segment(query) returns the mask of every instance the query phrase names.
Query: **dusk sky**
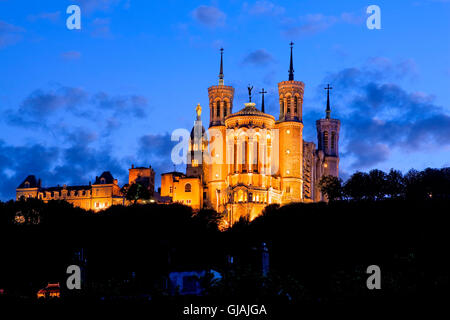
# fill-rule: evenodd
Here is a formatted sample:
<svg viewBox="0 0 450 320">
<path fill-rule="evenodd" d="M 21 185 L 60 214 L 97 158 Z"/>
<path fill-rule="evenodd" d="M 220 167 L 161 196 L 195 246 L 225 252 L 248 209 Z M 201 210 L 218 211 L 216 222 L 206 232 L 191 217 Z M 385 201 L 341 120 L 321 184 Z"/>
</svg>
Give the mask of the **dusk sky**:
<svg viewBox="0 0 450 320">
<path fill-rule="evenodd" d="M 209 122 L 207 87 L 218 84 L 220 50 L 223 46 L 225 83 L 236 88 L 233 112 L 239 111 L 247 100 L 247 84 L 253 85 L 257 91 L 266 89 L 266 111 L 278 118 L 277 83 L 288 79 L 289 42 L 294 41 L 295 79 L 305 83 L 303 110 L 304 140 L 316 142 L 315 120 L 325 116 L 326 92 L 323 88 L 330 82 L 332 117 L 341 119 L 340 154 L 341 177 L 345 179 L 355 171 L 396 168 L 406 172 L 410 169 L 439 168 L 450 165 L 450 0 L 348 1 L 189 1 L 97 0 L 43 1 L 0 0 L 0 200 L 14 199 L 16 187 L 31 173 L 42 179 L 44 186 L 68 184 L 86 184 L 104 171 L 111 171 L 121 185 L 127 182 L 127 170 L 131 165 L 155 167 L 158 182 L 162 172 L 173 170 L 170 153 L 174 143 L 170 141 L 171 132 L 178 128 L 191 129 L 195 118 L 195 106 L 200 102 L 204 111 L 202 117 L 205 128 Z M 81 7 L 81 30 L 68 30 L 66 9 L 72 3 Z M 366 7 L 373 4 L 381 8 L 381 30 L 368 30 Z M 254 95 L 259 108 L 260 95 Z"/>
</svg>

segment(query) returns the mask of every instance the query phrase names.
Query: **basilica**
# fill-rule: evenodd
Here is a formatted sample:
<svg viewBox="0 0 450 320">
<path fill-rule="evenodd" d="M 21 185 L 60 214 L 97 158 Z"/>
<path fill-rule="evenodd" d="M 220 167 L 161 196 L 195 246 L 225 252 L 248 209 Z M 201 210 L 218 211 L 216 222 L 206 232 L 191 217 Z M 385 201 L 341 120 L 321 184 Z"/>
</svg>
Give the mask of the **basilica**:
<svg viewBox="0 0 450 320">
<path fill-rule="evenodd" d="M 257 106 L 252 100 L 251 94 L 253 87 L 249 87 L 249 100 L 240 111 L 234 111 L 234 87 L 225 85 L 223 67 L 223 49 L 221 49 L 220 70 L 218 84 L 208 88 L 210 121 L 207 131 L 203 126 L 201 118 L 202 109 L 199 104 L 196 109 L 196 119 L 191 132 L 187 157 L 186 173 L 174 172 L 163 173 L 161 180 L 161 196 L 190 206 L 195 209 L 210 208 L 225 214 L 227 223 L 232 224 L 242 217 L 252 219 L 261 214 L 265 206 L 272 204 L 286 204 L 294 202 L 312 202 L 324 200 L 318 185 L 321 178 L 325 175 L 339 176 L 339 141 L 340 121 L 331 117 L 329 90 L 333 89 L 328 85 L 325 118 L 316 121 L 317 137 L 318 143 L 303 141 L 303 98 L 305 83 L 294 80 L 293 53 L 293 44 L 291 43 L 288 80 L 278 82 L 279 106 L 279 114 L 277 118 L 265 112 L 264 97 L 264 89 L 260 92 L 262 96 L 261 105 Z"/>
</svg>

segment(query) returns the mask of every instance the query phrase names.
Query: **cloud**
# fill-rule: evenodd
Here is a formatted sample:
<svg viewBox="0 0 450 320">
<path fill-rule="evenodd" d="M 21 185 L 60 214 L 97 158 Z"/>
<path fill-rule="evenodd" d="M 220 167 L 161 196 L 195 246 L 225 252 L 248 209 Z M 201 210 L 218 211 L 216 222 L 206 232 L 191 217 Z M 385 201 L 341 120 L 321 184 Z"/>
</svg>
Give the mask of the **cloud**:
<svg viewBox="0 0 450 320">
<path fill-rule="evenodd" d="M 134 94 L 128 95 L 113 95 L 103 92 L 92 94 L 81 88 L 58 86 L 57 88 L 48 90 L 40 89 L 34 91 L 25 98 L 17 109 L 8 109 L 3 113 L 8 124 L 17 126 L 48 129 L 49 127 L 55 128 L 59 123 L 56 119 L 60 116 L 66 119 L 68 114 L 81 119 L 96 121 L 98 118 L 111 119 L 104 123 L 111 129 L 120 127 L 120 119 L 124 119 L 132 117 L 141 119 L 146 117 L 148 106 L 147 98 L 143 96 Z"/>
<path fill-rule="evenodd" d="M 345 12 L 337 16 L 328 16 L 321 14 L 309 14 L 302 16 L 298 19 L 284 19 L 287 25 L 282 32 L 283 35 L 290 38 L 297 38 L 316 34 L 322 32 L 339 23 L 344 24 L 349 24 L 358 25 L 362 24 L 365 20 L 363 15 L 356 15 L 352 13 Z"/>
<path fill-rule="evenodd" d="M 79 5 L 82 12 L 82 13 L 85 12 L 90 14 L 96 11 L 108 11 L 119 4 L 122 1 L 118 0 L 75 0 L 75 2 Z"/>
<path fill-rule="evenodd" d="M 23 28 L 16 26 L 0 20 L 0 49 L 2 48 L 16 43 L 22 39 L 22 35 L 25 31 Z"/>
<path fill-rule="evenodd" d="M 111 20 L 108 18 L 97 18 L 93 20 L 92 25 L 92 30 L 91 35 L 95 38 L 103 38 L 105 39 L 112 38 L 112 32 L 111 34 L 110 24 Z"/>
<path fill-rule="evenodd" d="M 11 146 L 0 140 L 0 178 L 3 182 L 0 186 L 0 199 L 9 199 L 15 197 L 15 189 L 28 175 L 33 174 L 42 179 L 44 186 L 53 186 L 65 184 L 74 185 L 86 184 L 104 171 L 110 171 L 123 185 L 127 180 L 127 173 L 123 166 L 122 161 L 112 156 L 110 152 L 111 148 L 107 145 L 97 148 L 91 145 L 96 139 L 95 134 L 85 132 L 81 129 L 75 133 L 68 134 L 66 140 L 70 144 L 66 147 L 49 147 L 39 144 L 35 144 L 28 146 Z"/>
<path fill-rule="evenodd" d="M 142 118 L 146 116 L 145 110 L 148 106 L 148 102 L 146 98 L 142 96 L 136 95 L 115 96 L 111 96 L 101 91 L 92 97 L 92 103 L 102 110 L 106 110 L 113 111 L 114 116 L 118 116 L 128 114 L 138 118 Z"/>
<path fill-rule="evenodd" d="M 81 53 L 78 51 L 70 51 L 66 52 L 63 52 L 61 55 L 62 58 L 66 60 L 76 60 L 80 58 L 81 57 Z"/>
<path fill-rule="evenodd" d="M 46 20 L 52 22 L 56 22 L 59 20 L 60 16 L 60 11 L 55 11 L 57 12 L 45 12 L 28 16 L 28 20 L 32 21 L 33 22 L 40 20 Z"/>
<path fill-rule="evenodd" d="M 210 6 L 201 5 L 192 11 L 192 15 L 195 20 L 200 23 L 208 27 L 213 28 L 224 26 L 226 18 L 226 14 L 216 7 Z"/>
<path fill-rule="evenodd" d="M 264 0 L 262 1 L 256 1 L 254 4 L 250 5 L 247 3 L 244 4 L 244 11 L 247 12 L 252 15 L 280 15 L 285 13 L 285 8 L 281 6 L 279 6 L 269 1 Z"/>
<path fill-rule="evenodd" d="M 252 52 L 250 52 L 247 56 L 246 55 L 242 61 L 242 64 L 246 65 L 263 66 L 267 66 L 275 61 L 272 55 L 264 49 L 259 49 Z"/>
<path fill-rule="evenodd" d="M 323 83 L 332 83 L 334 90 L 332 105 L 333 112 L 338 112 L 338 117 L 342 123 L 344 148 L 343 156 L 355 159 L 351 166 L 355 169 L 362 169 L 373 166 L 388 159 L 391 151 L 395 149 L 405 152 L 412 152 L 428 150 L 435 150 L 450 145 L 450 117 L 447 110 L 435 104 L 434 96 L 421 92 L 409 92 L 393 81 L 401 80 L 407 77 L 409 73 L 414 73 L 415 67 L 414 61 L 405 61 L 394 63 L 384 58 L 374 58 L 369 60 L 367 64 L 359 68 L 355 67 L 345 69 L 329 75 Z M 333 106 L 333 100 L 338 102 Z"/>
</svg>

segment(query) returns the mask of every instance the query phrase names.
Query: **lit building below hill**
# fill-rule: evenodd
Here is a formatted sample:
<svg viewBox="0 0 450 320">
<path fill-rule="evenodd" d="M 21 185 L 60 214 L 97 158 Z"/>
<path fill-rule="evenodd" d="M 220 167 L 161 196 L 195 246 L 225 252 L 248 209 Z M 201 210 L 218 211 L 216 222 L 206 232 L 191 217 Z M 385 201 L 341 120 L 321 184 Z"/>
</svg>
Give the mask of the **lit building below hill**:
<svg viewBox="0 0 450 320">
<path fill-rule="evenodd" d="M 104 171 L 101 175 L 96 177 L 93 184 L 74 186 L 67 186 L 67 185 L 52 187 L 42 187 L 42 182 L 33 175 L 29 175 L 19 186 L 16 190 L 16 200 L 23 198 L 36 198 L 47 202 L 51 200 L 64 200 L 76 206 L 84 209 L 97 211 L 106 209 L 112 205 L 124 205 L 128 204 L 119 186 L 118 182 L 109 171 Z M 155 171 L 150 167 L 136 167 L 132 166 L 129 170 L 129 185 L 138 183 L 149 189 L 150 195 L 152 198 L 154 194 L 154 185 Z"/>
</svg>

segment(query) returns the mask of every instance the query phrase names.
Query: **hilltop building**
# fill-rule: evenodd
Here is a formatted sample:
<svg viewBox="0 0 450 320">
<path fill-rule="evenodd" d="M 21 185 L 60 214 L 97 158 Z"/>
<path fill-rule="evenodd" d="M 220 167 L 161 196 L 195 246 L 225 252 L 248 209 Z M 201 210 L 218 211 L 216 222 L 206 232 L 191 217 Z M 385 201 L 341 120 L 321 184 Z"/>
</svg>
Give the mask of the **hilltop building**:
<svg viewBox="0 0 450 320">
<path fill-rule="evenodd" d="M 260 214 L 266 205 L 277 203 L 281 205 L 294 202 L 310 202 L 323 200 L 318 184 L 322 176 L 327 175 L 339 176 L 339 139 L 340 121 L 331 117 L 331 112 L 329 91 L 331 87 L 327 87 L 326 117 L 316 121 L 318 145 L 303 140 L 303 106 L 304 82 L 294 80 L 293 55 L 293 44 L 291 43 L 290 63 L 288 80 L 278 83 L 278 88 L 280 111 L 277 119 L 265 111 L 263 88 L 261 105 L 259 109 L 251 99 L 251 92 L 253 88 L 249 87 L 249 102 L 239 111 L 233 112 L 234 88 L 224 84 L 223 61 L 223 48 L 221 52 L 219 83 L 208 88 L 210 120 L 208 131 L 203 127 L 201 119 L 201 105 L 196 106 L 197 117 L 191 134 L 187 159 L 186 174 L 175 172 L 162 173 L 161 196 L 171 197 L 174 202 L 180 202 L 195 208 L 209 207 L 226 214 L 228 224 L 232 224 L 242 217 L 254 218 Z"/>
</svg>

